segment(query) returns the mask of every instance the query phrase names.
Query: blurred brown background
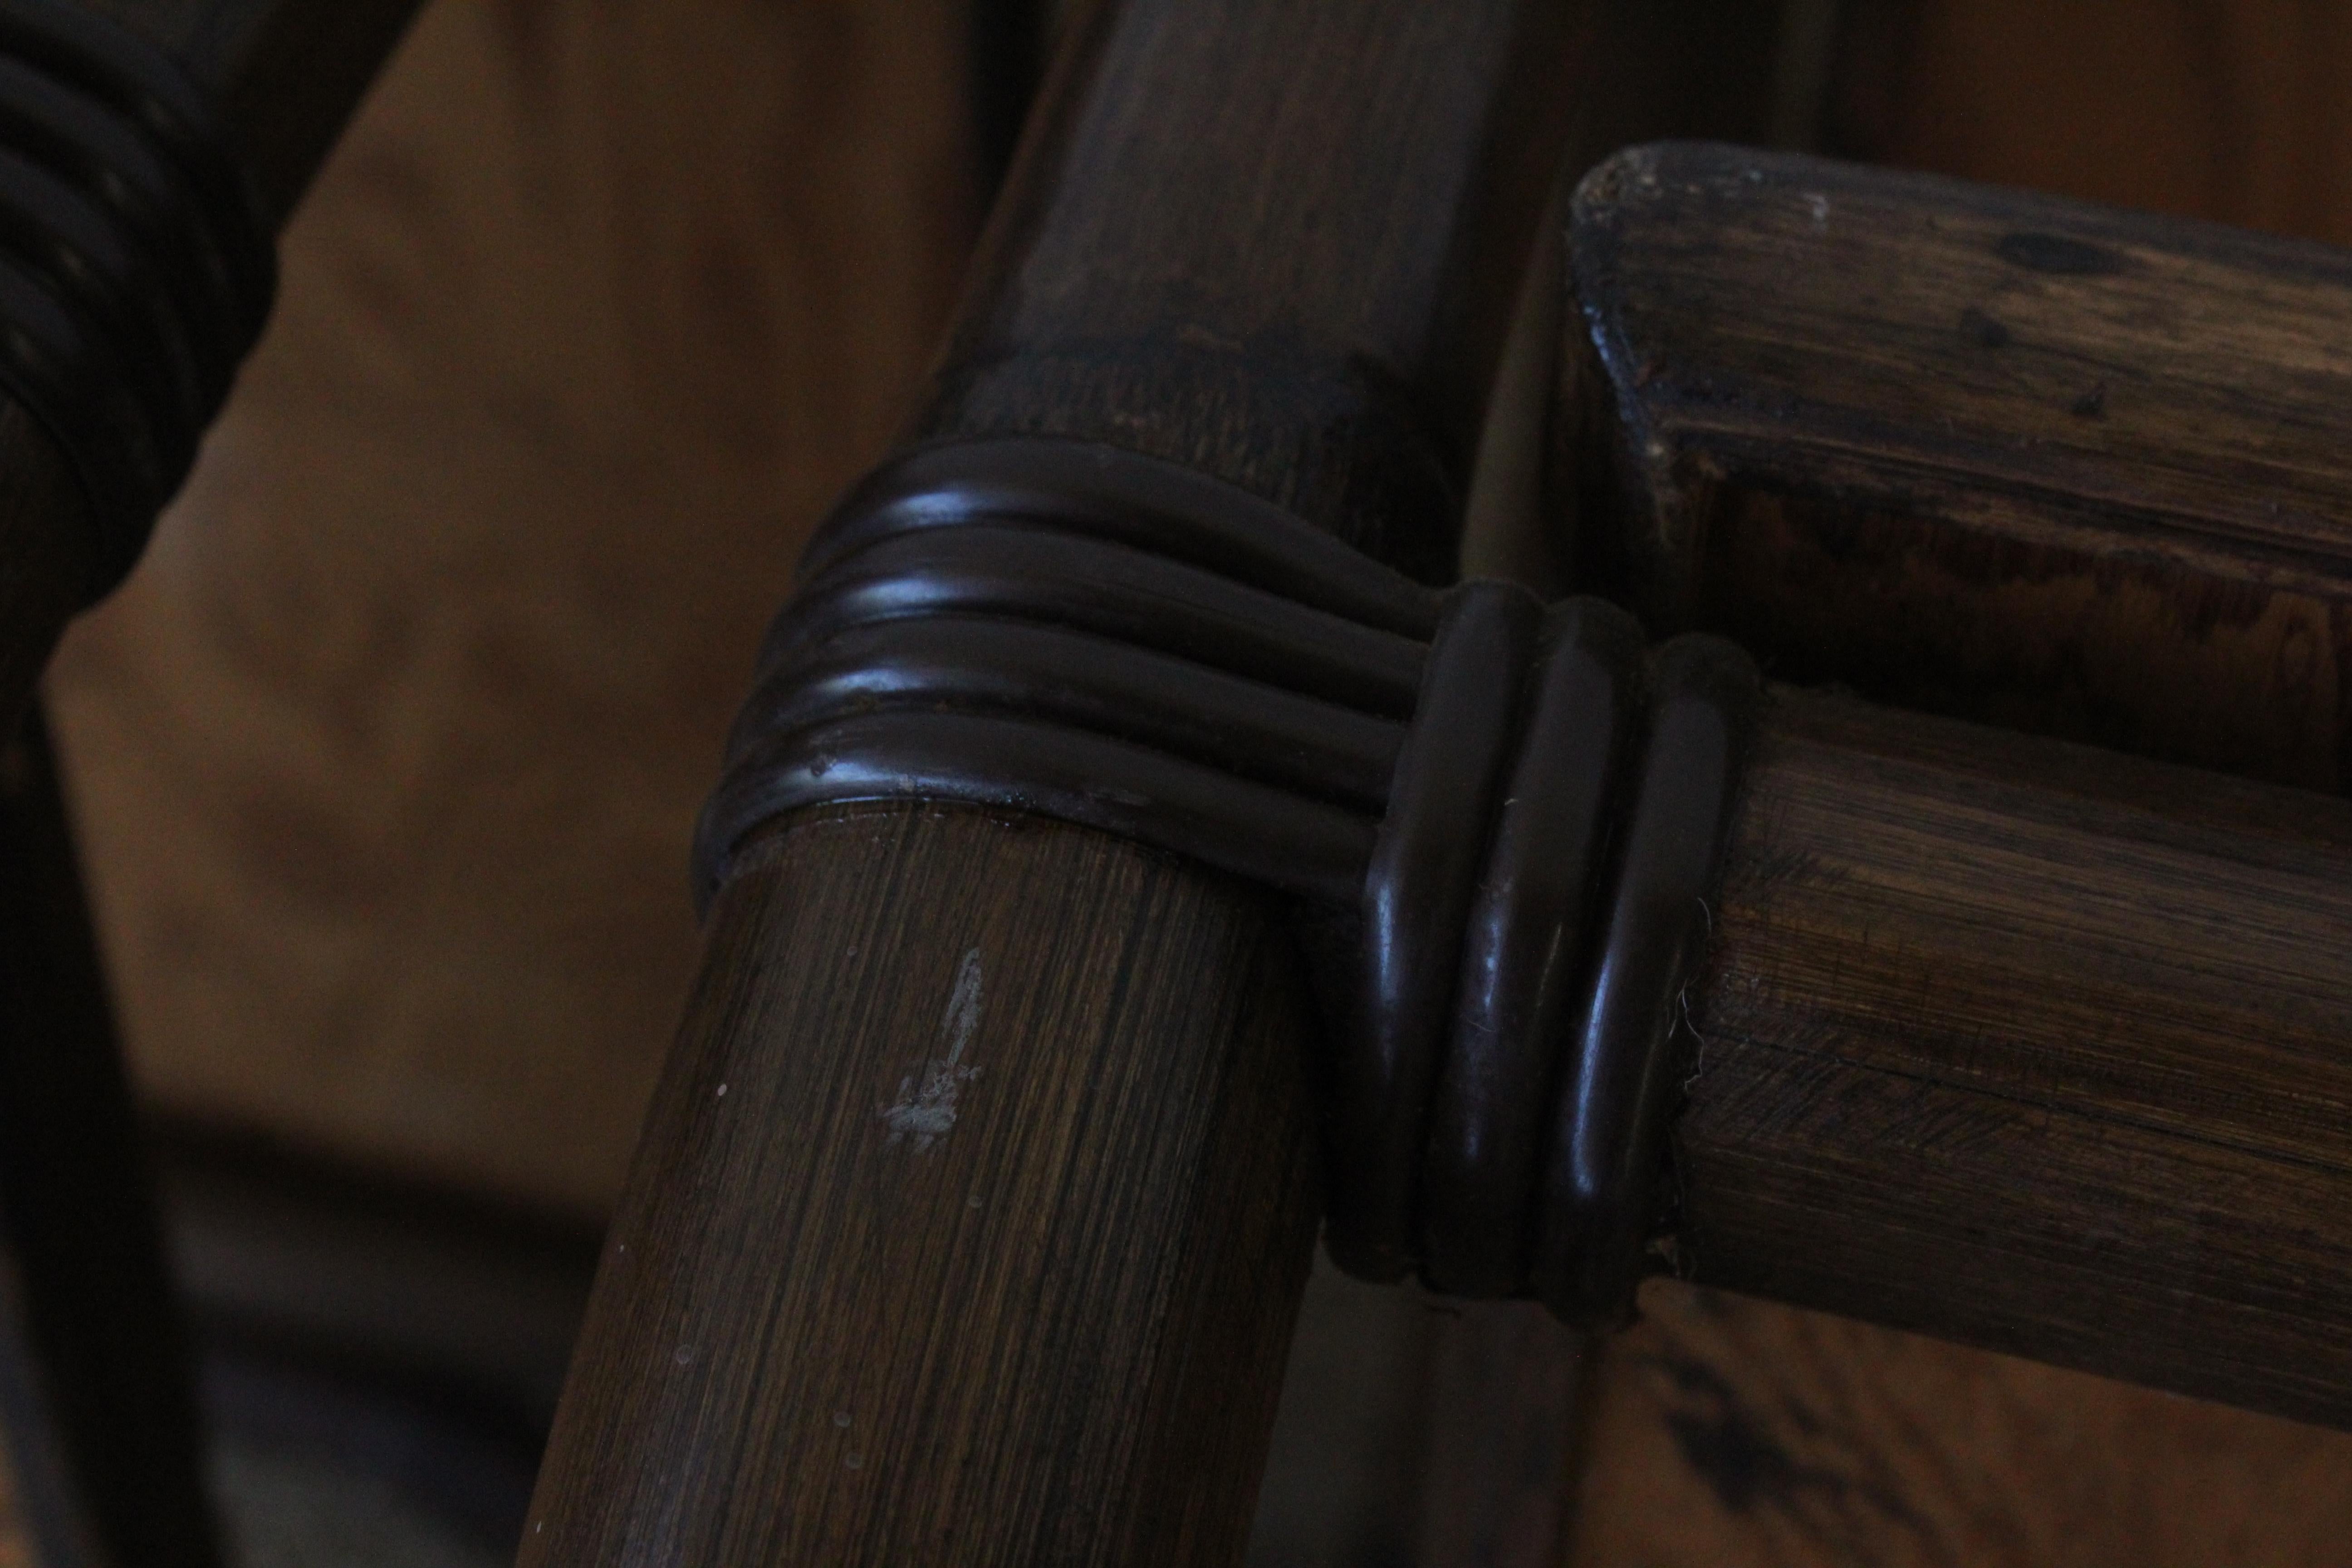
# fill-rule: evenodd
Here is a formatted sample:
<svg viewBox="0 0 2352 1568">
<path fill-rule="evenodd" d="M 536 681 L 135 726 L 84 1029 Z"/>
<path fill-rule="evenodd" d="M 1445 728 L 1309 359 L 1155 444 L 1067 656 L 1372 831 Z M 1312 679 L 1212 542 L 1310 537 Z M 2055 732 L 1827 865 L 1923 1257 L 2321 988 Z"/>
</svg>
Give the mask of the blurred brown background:
<svg viewBox="0 0 2352 1568">
<path fill-rule="evenodd" d="M 370 1267 L 331 1215 L 258 1230 L 240 1217 L 277 1201 L 362 1215 L 495 1212 L 454 1255 L 425 1219 L 412 1239 L 455 1280 L 516 1235 L 589 1237 L 612 1201 L 695 953 L 683 865 L 691 820 L 800 541 L 827 501 L 887 443 L 941 324 L 982 208 L 990 137 L 972 44 L 1015 10 L 952 0 L 433 0 L 289 234 L 277 320 L 133 583 L 75 631 L 50 683 L 126 1029 L 143 1088 L 199 1198 L 183 1229 L 202 1306 L 245 1323 L 365 1319 L 321 1279 Z M 1572 1560 L 1588 1563 L 2340 1563 L 2352 1538 L 2352 1440 L 1824 1320 L 1664 1289 L 1594 1377 Z M 1652 68 L 1709 89 L 1633 125 L 1765 140 L 2352 242 L 2352 10 L 2329 0 L 1631 0 Z M 511 1342 L 415 1342 L 415 1358 L 560 1355 L 570 1264 L 557 1261 L 480 1309 L 539 1313 Z M 224 1177 L 220 1149 L 268 1151 Z M 366 1331 L 412 1332 L 422 1304 Z"/>
<path fill-rule="evenodd" d="M 978 206 L 963 110 L 961 8 L 950 0 L 602 5 L 560 0 L 446 0 L 429 5 L 285 239 L 283 293 L 270 331 L 133 584 L 75 631 L 51 682 L 137 1070 L 161 1109 L 454 1185 L 596 1216 L 611 1200 L 688 973 L 696 938 L 683 870 L 688 831 L 758 641 L 813 517 L 887 441 L 942 318 Z"/>
</svg>

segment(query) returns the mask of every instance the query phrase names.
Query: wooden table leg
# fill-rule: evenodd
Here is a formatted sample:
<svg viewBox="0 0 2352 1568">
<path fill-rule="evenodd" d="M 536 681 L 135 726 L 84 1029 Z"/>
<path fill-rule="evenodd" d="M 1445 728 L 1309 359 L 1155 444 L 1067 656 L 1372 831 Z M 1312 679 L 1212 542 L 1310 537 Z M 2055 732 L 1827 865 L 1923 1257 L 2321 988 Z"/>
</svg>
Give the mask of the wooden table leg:
<svg viewBox="0 0 2352 1568">
<path fill-rule="evenodd" d="M 641 1144 L 524 1537 L 523 1563 L 1223 1562 L 1240 1552 L 1314 1221 L 1304 1016 L 1295 957 L 1260 894 L 1128 844 L 1002 814 L 902 807 L 814 812 L 772 828 L 713 906 L 701 981 Z M 1055 70 L 917 437 L 1048 434 L 1107 442 L 1203 468 L 1429 575 L 1450 573 L 1470 437 L 1559 131 L 1566 8 L 1493 0 L 1437 9 L 1382 0 L 1282 6 L 1140 1 L 1103 7 Z"/>
<path fill-rule="evenodd" d="M 71 1495 L 85 1508 L 104 1562 L 198 1567 L 217 1562 L 187 1343 L 172 1288 L 150 1170 L 141 1141 L 46 729 L 37 711 L 0 757 L 0 1214 L 20 1279 L 22 1316 Z"/>
</svg>

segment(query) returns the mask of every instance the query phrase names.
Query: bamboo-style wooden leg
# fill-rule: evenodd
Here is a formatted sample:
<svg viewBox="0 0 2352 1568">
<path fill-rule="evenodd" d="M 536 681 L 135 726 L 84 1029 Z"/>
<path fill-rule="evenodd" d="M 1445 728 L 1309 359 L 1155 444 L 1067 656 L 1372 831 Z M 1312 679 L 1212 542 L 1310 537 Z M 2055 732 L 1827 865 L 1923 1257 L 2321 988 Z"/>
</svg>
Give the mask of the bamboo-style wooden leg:
<svg viewBox="0 0 2352 1568">
<path fill-rule="evenodd" d="M 709 965 L 650 1117 L 629 1200 L 615 1223 L 524 1546 L 527 1562 L 1188 1561 L 1232 1554 L 1246 1517 L 1316 1211 L 1300 1058 L 1301 1002 L 1274 910 L 1254 896 L 1104 837 L 1055 829 L 1013 830 L 970 812 L 905 807 L 805 820 L 781 832 L 714 910 Z"/>
<path fill-rule="evenodd" d="M 1291 949 L 1261 894 L 1121 842 L 1003 814 L 903 808 L 815 812 L 776 827 L 712 908 L 701 982 L 646 1130 L 554 1433 L 521 1554 L 525 1563 L 1224 1562 L 1240 1552 L 1314 1220 L 1302 1004 Z M 1567 16 L 1552 5 L 1136 4 L 1103 6 L 1057 66 L 918 436 L 1069 435 L 1189 463 L 1428 574 L 1448 571 L 1471 433 L 1558 137 Z"/>
</svg>

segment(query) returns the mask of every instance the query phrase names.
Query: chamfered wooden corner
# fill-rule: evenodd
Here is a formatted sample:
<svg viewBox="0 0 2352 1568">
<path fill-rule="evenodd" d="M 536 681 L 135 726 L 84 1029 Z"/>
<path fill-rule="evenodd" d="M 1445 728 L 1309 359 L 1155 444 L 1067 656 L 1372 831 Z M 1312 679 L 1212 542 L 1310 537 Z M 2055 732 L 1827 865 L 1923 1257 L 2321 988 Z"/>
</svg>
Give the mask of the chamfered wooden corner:
<svg viewBox="0 0 2352 1568">
<path fill-rule="evenodd" d="M 2352 595 L 2352 251 L 1935 177 L 1706 143 L 1659 143 L 1622 152 L 1586 178 L 1573 204 L 1570 245 L 1574 303 L 1559 424 L 1557 526 L 1572 528 L 1583 586 L 1625 597 L 1660 634 L 1703 626 L 1739 638 L 1779 679 L 1845 684 L 1881 700 L 2317 788 L 2341 789 Z"/>
</svg>

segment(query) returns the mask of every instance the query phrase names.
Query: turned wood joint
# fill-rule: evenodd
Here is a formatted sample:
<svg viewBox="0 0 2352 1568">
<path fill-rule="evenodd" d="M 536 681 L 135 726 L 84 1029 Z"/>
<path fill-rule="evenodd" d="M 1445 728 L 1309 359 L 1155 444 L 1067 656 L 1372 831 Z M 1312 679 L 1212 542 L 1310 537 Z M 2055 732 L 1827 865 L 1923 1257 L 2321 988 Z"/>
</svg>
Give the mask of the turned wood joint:
<svg viewBox="0 0 2352 1568">
<path fill-rule="evenodd" d="M 186 479 L 199 443 L 267 317 L 275 287 L 275 257 L 257 191 L 226 143 L 203 96 L 157 47 L 70 0 L 0 0 L 0 384 L 39 420 L 65 455 L 87 495 L 100 544 L 91 599 L 111 589 L 137 561 L 156 515 Z"/>
<path fill-rule="evenodd" d="M 1175 465 L 1081 441 L 1014 437 L 929 447 L 887 467 L 846 500 L 812 543 L 798 595 L 777 623 L 698 839 L 697 889 L 707 901 L 751 833 L 789 811 L 871 799 L 938 799 L 1033 812 L 1125 836 L 1295 895 L 1332 1026 L 1324 1111 L 1330 1171 L 1328 1246 L 1341 1266 L 1370 1279 L 1422 1275 L 1452 1294 L 1537 1296 L 1573 1322 L 1621 1321 L 1662 1217 L 1664 1122 L 1675 1098 L 1680 991 L 1698 952 L 1759 687 L 1748 658 L 1721 638 L 1685 636 L 1650 650 L 1632 617 L 1593 598 L 1550 605 L 1498 582 L 1426 589 L 1255 496 Z"/>
</svg>

